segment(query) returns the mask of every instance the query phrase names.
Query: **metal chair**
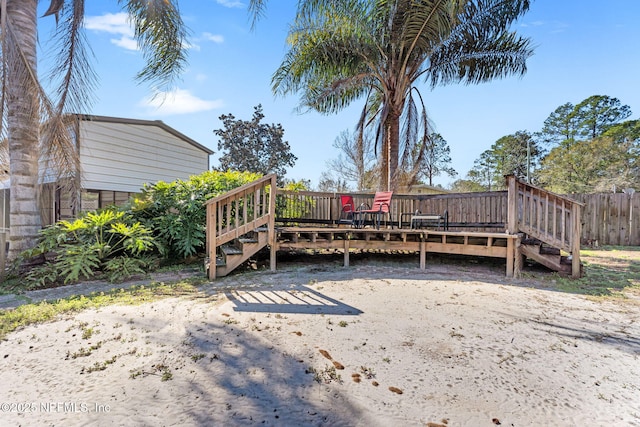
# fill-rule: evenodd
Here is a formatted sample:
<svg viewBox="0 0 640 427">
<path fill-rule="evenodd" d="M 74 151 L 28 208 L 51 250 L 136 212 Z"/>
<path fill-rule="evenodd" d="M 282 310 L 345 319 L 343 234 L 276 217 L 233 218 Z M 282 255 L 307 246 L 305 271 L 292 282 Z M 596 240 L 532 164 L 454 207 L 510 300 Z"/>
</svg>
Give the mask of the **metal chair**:
<svg viewBox="0 0 640 427">
<path fill-rule="evenodd" d="M 355 226 L 354 217 L 355 208 L 354 207 L 353 197 L 350 195 L 340 195 L 341 205 L 341 209 L 340 216 L 338 220 L 338 224 L 345 224 Z"/>
<path fill-rule="evenodd" d="M 390 205 L 393 191 L 383 191 L 375 193 L 373 204 L 370 208 L 365 202 L 356 210 L 356 216 L 357 228 L 362 228 L 365 224 L 365 219 L 367 215 L 371 216 L 376 229 L 380 229 L 381 217 L 385 215 L 388 216 L 389 220 L 391 219 Z"/>
</svg>

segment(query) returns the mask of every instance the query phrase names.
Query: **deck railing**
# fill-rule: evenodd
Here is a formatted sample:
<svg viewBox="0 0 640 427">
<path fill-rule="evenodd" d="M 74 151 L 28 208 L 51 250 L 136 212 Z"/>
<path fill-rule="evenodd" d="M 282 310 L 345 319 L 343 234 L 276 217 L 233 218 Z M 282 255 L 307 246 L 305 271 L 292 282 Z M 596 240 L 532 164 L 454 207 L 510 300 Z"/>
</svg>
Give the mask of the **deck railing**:
<svg viewBox="0 0 640 427">
<path fill-rule="evenodd" d="M 270 174 L 260 179 L 237 188 L 229 192 L 209 200 L 206 204 L 206 230 L 207 254 L 209 258 L 209 276 L 215 278 L 216 250 L 219 246 L 242 236 L 261 227 L 267 226 L 269 234 L 268 240 L 272 246 L 275 241 L 275 208 L 276 174 Z"/>
<path fill-rule="evenodd" d="M 460 229 L 492 232 L 505 230 L 507 213 L 507 191 L 502 191 L 492 192 L 456 194 L 394 194 L 391 201 L 391 223 L 395 226 L 409 227 L 410 215 L 418 211 L 424 214 L 436 214 L 441 215 L 447 210 L 450 226 L 453 230 Z M 277 193 L 277 200 L 276 221 L 285 223 L 314 224 L 334 225 L 338 223 L 341 210 L 340 195 L 352 195 L 355 208 L 364 203 L 371 205 L 374 197 L 374 193 L 344 193 L 301 191 L 290 191 L 279 189 Z"/>
<path fill-rule="evenodd" d="M 519 180 L 514 176 L 508 176 L 507 180 L 509 199 L 509 214 L 507 230 L 512 234 L 520 232 L 567 252 L 572 255 L 572 274 L 579 277 L 580 263 L 581 212 L 583 204 L 563 196 L 558 195 Z"/>
</svg>

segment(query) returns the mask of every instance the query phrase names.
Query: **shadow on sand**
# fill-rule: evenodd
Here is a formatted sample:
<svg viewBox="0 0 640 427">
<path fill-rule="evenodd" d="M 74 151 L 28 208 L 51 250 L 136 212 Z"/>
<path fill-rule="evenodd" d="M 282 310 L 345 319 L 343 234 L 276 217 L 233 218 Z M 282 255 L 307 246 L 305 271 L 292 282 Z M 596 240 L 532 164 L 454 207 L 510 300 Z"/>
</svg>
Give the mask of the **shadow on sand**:
<svg viewBox="0 0 640 427">
<path fill-rule="evenodd" d="M 289 288 L 283 289 L 268 289 L 252 290 L 240 292 L 236 290 L 225 291 L 225 296 L 235 304 L 234 311 L 243 312 L 275 313 L 284 314 L 309 314 L 342 315 L 358 315 L 362 313 L 359 309 L 336 300 L 304 285 L 293 285 Z"/>
</svg>

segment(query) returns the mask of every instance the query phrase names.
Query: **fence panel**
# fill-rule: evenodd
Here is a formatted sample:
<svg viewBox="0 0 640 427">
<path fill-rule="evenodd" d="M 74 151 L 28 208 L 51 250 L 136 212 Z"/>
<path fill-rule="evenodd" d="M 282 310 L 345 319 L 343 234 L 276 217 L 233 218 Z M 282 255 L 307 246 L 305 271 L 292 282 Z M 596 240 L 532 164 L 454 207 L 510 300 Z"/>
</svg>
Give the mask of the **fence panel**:
<svg viewBox="0 0 640 427">
<path fill-rule="evenodd" d="M 636 193 L 632 195 L 621 193 L 599 193 L 597 194 L 581 194 L 568 196 L 585 204 L 582 216 L 583 226 L 582 239 L 583 243 L 588 244 L 634 246 L 640 246 L 640 194 Z"/>
</svg>

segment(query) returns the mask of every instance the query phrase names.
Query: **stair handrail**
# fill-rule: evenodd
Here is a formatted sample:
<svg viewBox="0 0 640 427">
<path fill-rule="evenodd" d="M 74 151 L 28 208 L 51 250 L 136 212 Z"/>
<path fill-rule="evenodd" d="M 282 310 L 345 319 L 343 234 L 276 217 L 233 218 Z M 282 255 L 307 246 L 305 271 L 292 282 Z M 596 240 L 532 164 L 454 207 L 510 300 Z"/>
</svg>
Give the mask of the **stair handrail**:
<svg viewBox="0 0 640 427">
<path fill-rule="evenodd" d="M 511 234 L 522 233 L 569 253 L 572 257 L 572 274 L 575 278 L 580 276 L 580 258 L 581 218 L 581 209 L 584 204 L 564 196 L 559 195 L 521 180 L 510 174 L 507 178 L 508 198 L 508 211 L 507 232 Z"/>
<path fill-rule="evenodd" d="M 272 246 L 275 241 L 276 174 L 269 174 L 259 179 L 241 186 L 208 200 L 206 204 L 206 250 L 208 258 L 209 276 L 212 281 L 215 277 L 216 251 L 218 247 L 243 235 L 266 225 L 269 232 L 268 241 Z M 274 254 L 272 254 L 272 270 L 275 264 Z"/>
</svg>

